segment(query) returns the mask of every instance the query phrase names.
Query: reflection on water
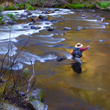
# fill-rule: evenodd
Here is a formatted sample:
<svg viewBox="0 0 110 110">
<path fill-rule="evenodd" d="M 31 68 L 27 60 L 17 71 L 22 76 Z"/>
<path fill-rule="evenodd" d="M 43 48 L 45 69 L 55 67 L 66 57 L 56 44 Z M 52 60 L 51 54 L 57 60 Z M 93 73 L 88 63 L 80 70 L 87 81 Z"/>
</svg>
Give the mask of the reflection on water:
<svg viewBox="0 0 110 110">
<path fill-rule="evenodd" d="M 72 65 L 71 66 L 74 71 L 79 74 L 82 72 L 81 64 L 77 63 L 72 63 Z"/>
<path fill-rule="evenodd" d="M 28 22 L 32 21 L 27 21 L 22 24 L 18 24 L 12 27 L 12 34 L 9 40 L 9 34 L 10 28 L 5 26 L 0 28 L 0 43 L 1 41 L 0 54 L 8 53 L 6 47 L 8 46 L 4 44 L 11 39 L 13 47 L 12 51 L 10 55 L 12 57 L 11 59 L 13 62 L 13 57 L 21 48 L 25 44 L 29 37 L 31 37 L 27 45 L 19 55 L 19 57 L 14 61 L 19 63 L 12 68 L 15 69 L 21 69 L 25 66 L 31 65 L 31 63 L 35 64 L 35 69 L 37 80 L 36 84 L 36 88 L 42 88 L 45 92 L 45 99 L 44 103 L 45 103 L 49 106 L 49 110 L 106 110 L 110 109 L 109 101 L 110 103 L 110 94 L 109 96 L 110 88 L 109 86 L 110 82 L 110 74 L 109 72 L 110 68 L 109 64 L 110 60 L 109 58 L 110 54 L 110 28 L 109 24 L 110 16 L 109 12 L 105 12 L 96 10 L 82 10 L 78 11 L 66 9 L 60 9 L 54 13 L 48 14 L 50 20 L 46 21 L 40 21 L 32 25 L 42 27 L 38 30 L 32 29 L 31 28 Z M 74 48 L 74 45 L 78 42 L 82 43 L 85 47 L 88 45 L 94 40 L 89 50 L 84 53 L 82 59 L 82 65 L 78 65 L 73 63 L 72 59 L 71 53 Z M 37 16 L 47 9 L 43 8 L 32 11 L 32 16 Z M 25 10 L 20 10 L 16 12 L 14 11 L 9 13 L 14 13 L 18 15 L 18 18 Z M 54 31 L 48 31 L 46 26 L 50 26 L 54 27 Z M 64 30 L 64 27 L 68 27 L 72 30 Z M 56 19 L 58 22 L 51 22 L 52 19 Z M 82 15 L 85 11 L 86 17 L 85 19 Z M 54 8 L 50 8 L 47 10 L 55 10 Z M 100 38 L 104 42 L 99 42 Z M 5 14 L 8 13 L 6 10 Z M 98 35 L 99 31 L 101 33 Z M 98 37 L 95 39 L 96 35 Z"/>
</svg>

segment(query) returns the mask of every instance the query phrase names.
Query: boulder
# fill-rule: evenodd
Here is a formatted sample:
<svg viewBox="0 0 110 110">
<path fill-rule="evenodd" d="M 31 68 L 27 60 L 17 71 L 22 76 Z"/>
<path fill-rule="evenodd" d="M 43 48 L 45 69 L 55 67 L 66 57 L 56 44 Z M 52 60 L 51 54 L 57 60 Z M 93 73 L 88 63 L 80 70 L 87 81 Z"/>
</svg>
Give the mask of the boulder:
<svg viewBox="0 0 110 110">
<path fill-rule="evenodd" d="M 44 91 L 40 89 L 35 89 L 31 92 L 33 93 L 29 96 L 29 100 L 37 100 L 43 102 L 44 98 Z"/>
<path fill-rule="evenodd" d="M 16 106 L 9 103 L 5 101 L 1 102 L 0 103 L 0 110 L 22 110 L 20 108 L 16 107 Z"/>
<path fill-rule="evenodd" d="M 48 108 L 48 106 L 42 103 L 44 99 L 44 91 L 40 89 L 34 89 L 30 95 L 29 96 L 29 100 L 27 101 L 27 105 L 30 110 L 47 110 Z"/>
<path fill-rule="evenodd" d="M 43 104 L 43 103 L 37 100 L 32 100 L 34 101 L 29 101 L 27 104 L 28 108 L 31 110 L 48 110 L 48 106 Z"/>
</svg>

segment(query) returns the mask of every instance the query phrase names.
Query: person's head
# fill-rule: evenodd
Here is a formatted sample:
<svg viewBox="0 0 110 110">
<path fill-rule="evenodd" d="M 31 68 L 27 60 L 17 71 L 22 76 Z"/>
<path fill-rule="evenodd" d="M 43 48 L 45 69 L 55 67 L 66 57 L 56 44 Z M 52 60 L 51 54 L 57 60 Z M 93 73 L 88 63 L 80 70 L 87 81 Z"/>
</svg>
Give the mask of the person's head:
<svg viewBox="0 0 110 110">
<path fill-rule="evenodd" d="M 79 48 L 83 47 L 83 44 L 79 43 L 78 42 L 75 46 L 75 48 Z"/>
</svg>

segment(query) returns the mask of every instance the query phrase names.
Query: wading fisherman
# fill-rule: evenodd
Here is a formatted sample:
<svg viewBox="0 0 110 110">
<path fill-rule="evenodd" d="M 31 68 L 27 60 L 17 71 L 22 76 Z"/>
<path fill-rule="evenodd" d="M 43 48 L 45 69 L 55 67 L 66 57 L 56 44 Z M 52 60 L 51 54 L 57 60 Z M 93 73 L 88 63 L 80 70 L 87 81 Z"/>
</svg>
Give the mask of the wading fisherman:
<svg viewBox="0 0 110 110">
<path fill-rule="evenodd" d="M 89 44 L 87 47 L 83 48 L 82 49 L 83 45 L 81 43 L 77 43 L 75 46 L 75 48 L 72 52 L 71 54 L 73 57 L 73 61 L 74 59 L 76 63 L 82 64 L 81 59 L 80 61 L 80 57 L 82 57 L 82 52 L 88 49 L 89 49 Z"/>
</svg>

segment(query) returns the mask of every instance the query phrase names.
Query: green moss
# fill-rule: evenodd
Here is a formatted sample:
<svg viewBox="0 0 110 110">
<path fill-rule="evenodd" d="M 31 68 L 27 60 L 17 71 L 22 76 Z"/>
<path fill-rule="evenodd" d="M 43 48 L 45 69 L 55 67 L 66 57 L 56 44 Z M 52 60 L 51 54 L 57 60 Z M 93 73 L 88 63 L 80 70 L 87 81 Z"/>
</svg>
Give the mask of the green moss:
<svg viewBox="0 0 110 110">
<path fill-rule="evenodd" d="M 15 19 L 15 15 L 11 14 L 7 14 L 7 16 L 9 16 L 12 20 L 17 22 L 16 17 Z"/>
<path fill-rule="evenodd" d="M 38 90 L 37 94 L 33 97 L 32 97 L 30 93 L 29 100 L 30 101 L 37 100 L 41 102 L 42 102 L 45 96 L 44 95 L 44 91 L 42 90 Z"/>
<path fill-rule="evenodd" d="M 7 10 L 15 10 L 16 8 L 12 6 L 8 7 L 7 6 Z"/>
<path fill-rule="evenodd" d="M 63 7 L 62 5 L 62 8 L 70 8 L 68 9 L 72 8 L 76 9 L 85 7 L 85 4 L 72 4 L 70 5 L 66 5 Z"/>
<path fill-rule="evenodd" d="M 97 2 L 97 5 L 101 8 L 105 8 L 106 10 L 109 5 L 110 7 L 110 1 L 105 1 L 103 2 Z"/>
<path fill-rule="evenodd" d="M 0 23 L 1 25 L 4 24 L 3 19 L 3 15 L 1 15 L 0 19 Z"/>
<path fill-rule="evenodd" d="M 24 77 L 28 77 L 29 73 L 30 73 L 28 68 L 25 68 L 23 71 L 23 73 Z"/>
<path fill-rule="evenodd" d="M 35 9 L 31 6 L 29 6 L 28 5 L 27 10 L 33 10 Z"/>
</svg>

